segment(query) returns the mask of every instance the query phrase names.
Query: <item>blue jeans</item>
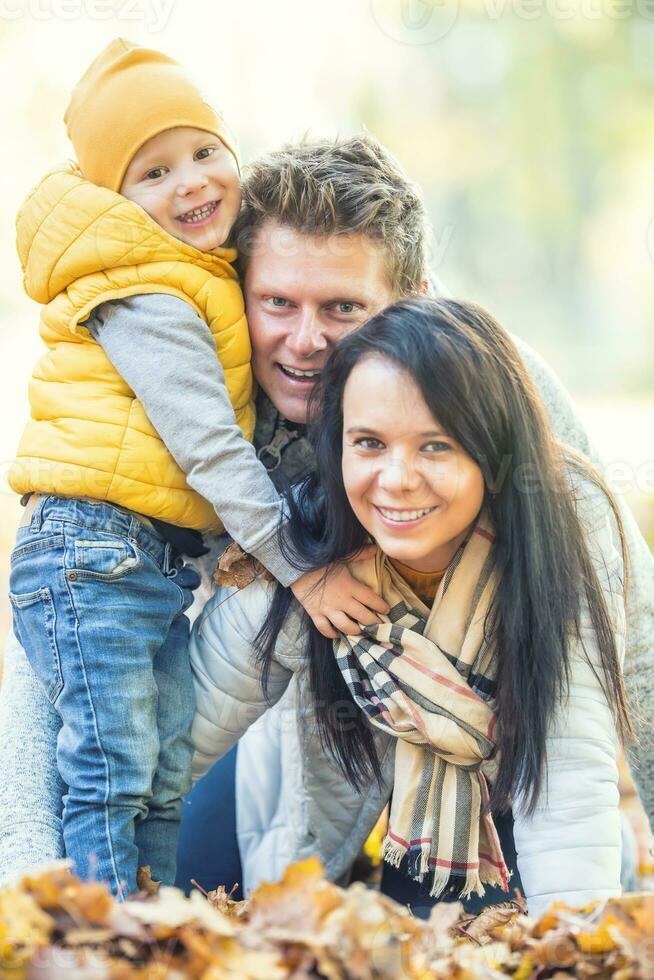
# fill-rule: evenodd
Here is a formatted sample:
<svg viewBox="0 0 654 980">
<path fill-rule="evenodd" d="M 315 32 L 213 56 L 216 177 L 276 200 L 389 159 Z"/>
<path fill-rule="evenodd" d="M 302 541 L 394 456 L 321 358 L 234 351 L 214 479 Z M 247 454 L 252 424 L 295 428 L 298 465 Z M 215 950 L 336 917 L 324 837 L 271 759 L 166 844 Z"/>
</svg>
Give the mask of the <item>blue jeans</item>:
<svg viewBox="0 0 654 980">
<path fill-rule="evenodd" d="M 125 895 L 135 890 L 137 866 L 151 865 L 153 879 L 174 883 L 182 796 L 189 790 L 192 749 L 190 734 L 194 700 L 188 652 L 189 621 L 184 613 L 200 580 L 194 569 L 184 566 L 174 549 L 131 513 L 108 504 L 46 496 L 39 501 L 29 525 L 19 529 L 11 560 L 10 591 L 15 631 L 62 722 L 57 747 L 57 763 L 66 788 L 62 824 L 65 847 L 78 876 L 106 881 L 115 894 Z"/>
<path fill-rule="evenodd" d="M 177 887 L 189 892 L 192 877 L 206 890 L 212 890 L 223 884 L 229 891 L 236 882 L 241 886 L 233 893 L 236 900 L 244 897 L 242 890 L 242 873 L 237 836 L 236 813 L 236 787 L 235 782 L 237 751 L 236 746 L 208 771 L 184 801 L 181 833 L 179 842 Z M 457 889 L 452 888 L 438 900 L 430 896 L 428 883 L 421 884 L 409 877 L 405 861 L 399 870 L 384 862 L 382 870 L 381 891 L 403 905 L 408 905 L 418 918 L 428 918 L 432 907 L 439 901 L 458 901 Z M 494 818 L 507 866 L 513 872 L 508 895 L 498 887 L 487 886 L 485 897 L 472 896 L 463 903 L 466 913 L 477 914 L 487 905 L 504 902 L 513 897 L 515 888 L 522 890 L 513 835 L 513 820 L 511 812 Z M 219 833 L 219 846 L 215 843 Z"/>
<path fill-rule="evenodd" d="M 243 879 L 236 830 L 236 773 L 237 745 L 217 761 L 183 801 L 181 829 L 178 852 L 176 886 L 189 894 L 193 878 L 207 891 L 216 889 L 220 885 L 224 885 L 228 892 L 237 884 L 232 896 L 236 901 L 244 898 L 242 887 Z"/>
</svg>

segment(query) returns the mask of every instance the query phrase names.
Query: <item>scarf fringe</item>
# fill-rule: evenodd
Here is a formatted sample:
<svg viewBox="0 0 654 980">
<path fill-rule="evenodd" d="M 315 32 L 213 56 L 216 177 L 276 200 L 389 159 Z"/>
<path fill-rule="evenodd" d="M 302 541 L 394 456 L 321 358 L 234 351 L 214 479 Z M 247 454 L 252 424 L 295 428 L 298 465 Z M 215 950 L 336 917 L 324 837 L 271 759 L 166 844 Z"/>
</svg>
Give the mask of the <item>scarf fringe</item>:
<svg viewBox="0 0 654 980">
<path fill-rule="evenodd" d="M 403 859 L 407 857 L 407 872 L 409 877 L 422 883 L 427 875 L 431 878 L 429 897 L 439 898 L 452 882 L 452 875 L 449 869 L 443 868 L 433 868 L 429 867 L 430 845 L 424 845 L 418 850 L 409 850 L 388 836 L 384 840 L 382 848 L 382 859 L 395 868 L 399 868 Z M 466 877 L 458 897 L 463 900 L 469 898 L 473 893 L 482 898 L 486 892 L 478 871 L 470 871 Z M 503 887 L 504 883 L 501 874 L 489 874 L 486 885 Z"/>
<path fill-rule="evenodd" d="M 451 873 L 446 869 L 441 869 L 437 868 L 433 870 L 433 875 L 430 890 L 430 897 L 439 898 L 451 882 Z"/>
<path fill-rule="evenodd" d="M 464 900 L 468 898 L 474 893 L 480 897 L 484 897 L 485 892 L 484 884 L 491 887 L 499 887 L 508 892 L 508 878 L 512 875 L 506 871 L 504 877 L 500 871 L 494 870 L 486 874 L 484 878 L 483 883 L 479 872 L 469 873 L 459 897 Z"/>
<path fill-rule="evenodd" d="M 480 897 L 483 897 L 485 893 L 485 889 L 478 872 L 467 874 L 465 881 L 465 883 L 458 897 L 463 900 L 468 899 L 473 893 Z M 488 884 L 492 884 L 491 882 L 487 882 Z"/>
<path fill-rule="evenodd" d="M 406 848 L 396 842 L 387 836 L 383 842 L 382 851 L 382 859 L 395 868 L 399 868 L 402 860 L 406 853 Z"/>
</svg>

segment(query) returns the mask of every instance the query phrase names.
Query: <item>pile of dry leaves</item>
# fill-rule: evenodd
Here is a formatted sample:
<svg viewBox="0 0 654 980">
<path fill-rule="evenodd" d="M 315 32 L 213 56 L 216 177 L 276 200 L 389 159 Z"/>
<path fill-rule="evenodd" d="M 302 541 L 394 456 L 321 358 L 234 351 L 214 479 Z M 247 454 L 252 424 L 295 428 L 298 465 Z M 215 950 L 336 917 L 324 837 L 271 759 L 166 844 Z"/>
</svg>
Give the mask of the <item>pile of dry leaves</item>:
<svg viewBox="0 0 654 980">
<path fill-rule="evenodd" d="M 439 904 L 426 922 L 415 919 L 401 906 L 358 883 L 345 891 L 324 880 L 319 862 L 310 859 L 289 869 L 282 883 L 262 886 L 246 903 L 234 903 L 223 891 L 186 898 L 177 890 L 161 888 L 158 893 L 118 904 L 100 884 L 81 884 L 62 864 L 0 892 L 0 977 L 48 980 L 75 977 L 85 980 L 172 980 L 189 977 L 213 980 L 274 980 L 318 978 L 336 980 L 389 978 L 475 980 L 509 977 L 519 980 L 570 977 L 627 980 L 651 980 L 654 976 L 654 896 L 628 896 L 580 912 L 556 906 L 537 923 L 525 917 L 516 903 L 491 908 L 475 919 L 462 917 L 459 904 Z"/>
</svg>

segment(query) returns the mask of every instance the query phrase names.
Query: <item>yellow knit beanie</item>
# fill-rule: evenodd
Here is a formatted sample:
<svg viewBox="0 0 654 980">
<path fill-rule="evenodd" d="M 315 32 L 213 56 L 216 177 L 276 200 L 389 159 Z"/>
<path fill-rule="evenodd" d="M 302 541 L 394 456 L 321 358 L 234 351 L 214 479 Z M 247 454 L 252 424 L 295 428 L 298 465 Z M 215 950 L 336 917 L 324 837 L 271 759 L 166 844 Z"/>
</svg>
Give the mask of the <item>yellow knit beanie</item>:
<svg viewBox="0 0 654 980">
<path fill-rule="evenodd" d="M 151 138 L 166 130 L 176 127 L 192 127 L 207 131 L 218 137 L 238 161 L 235 140 L 221 116 L 204 101 L 198 89 L 173 59 L 158 51 L 137 46 L 118 37 L 106 47 L 91 65 L 74 89 L 64 118 L 83 176 L 94 184 L 118 191 L 130 161 L 141 146 Z"/>
</svg>

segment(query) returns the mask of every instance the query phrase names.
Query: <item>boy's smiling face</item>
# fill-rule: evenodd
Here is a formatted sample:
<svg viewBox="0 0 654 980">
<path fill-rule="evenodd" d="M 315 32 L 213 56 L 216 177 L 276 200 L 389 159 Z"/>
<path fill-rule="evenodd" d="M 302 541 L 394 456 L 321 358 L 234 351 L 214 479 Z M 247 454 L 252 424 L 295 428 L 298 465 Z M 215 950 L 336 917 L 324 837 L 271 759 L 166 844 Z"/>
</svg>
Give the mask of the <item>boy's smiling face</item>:
<svg viewBox="0 0 654 980">
<path fill-rule="evenodd" d="M 147 141 L 132 158 L 120 188 L 122 195 L 140 206 L 169 234 L 204 253 L 224 244 L 239 211 L 241 196 L 237 164 L 230 150 L 213 134 L 192 127 L 177 127 L 161 133 Z"/>
</svg>

